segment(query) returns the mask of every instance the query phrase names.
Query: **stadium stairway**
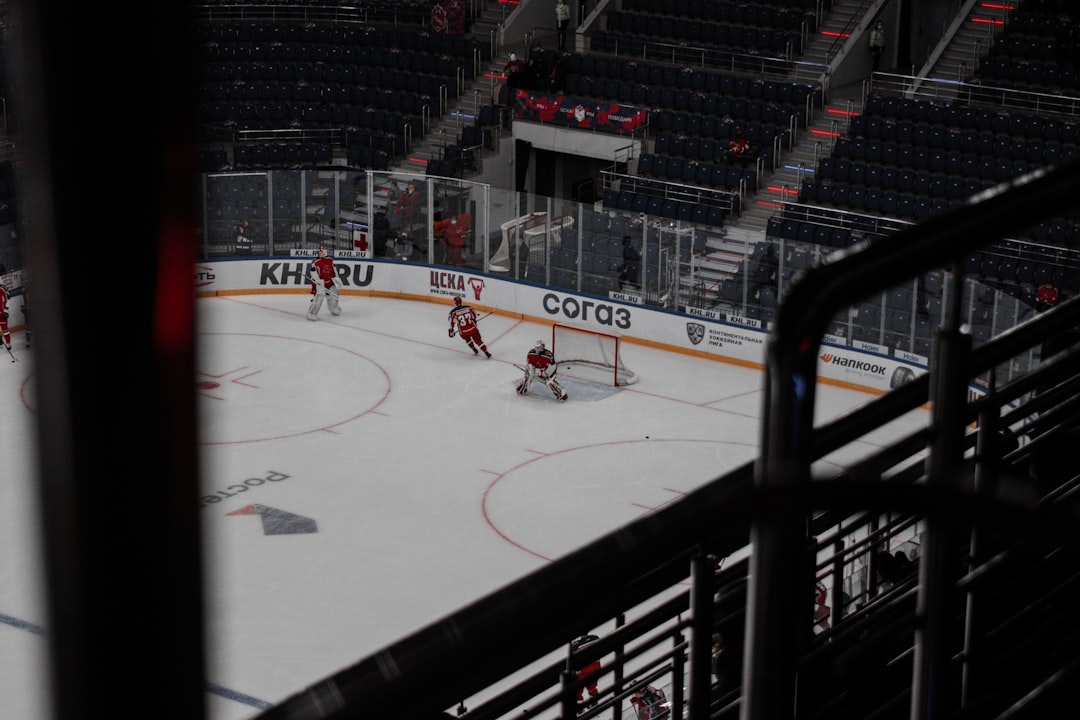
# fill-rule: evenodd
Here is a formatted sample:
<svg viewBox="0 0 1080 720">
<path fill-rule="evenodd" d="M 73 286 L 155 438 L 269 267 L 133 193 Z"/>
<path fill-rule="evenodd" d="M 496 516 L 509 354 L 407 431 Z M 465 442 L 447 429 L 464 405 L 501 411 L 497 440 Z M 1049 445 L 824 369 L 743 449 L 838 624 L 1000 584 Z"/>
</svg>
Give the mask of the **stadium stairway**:
<svg viewBox="0 0 1080 720">
<path fill-rule="evenodd" d="M 429 164 L 445 159 L 448 146 L 459 145 L 464 126 L 476 124 L 480 120 L 482 107 L 492 105 L 492 95 L 496 82 L 501 78 L 507 55 L 512 51 L 524 56 L 524 42 L 518 46 L 500 45 L 501 24 L 505 17 L 505 7 L 500 2 L 486 5 L 472 23 L 470 35 L 478 40 L 491 42 L 491 59 L 480 59 L 475 79 L 466 80 L 457 97 L 449 99 L 446 111 L 441 117 L 434 120 L 423 139 L 417 143 L 390 169 L 397 172 L 441 175 L 450 174 L 456 177 L 468 177 L 479 174 L 482 167 L 484 152 L 491 152 L 486 148 L 474 152 L 474 161 L 471 167 L 459 167 L 450 173 L 428 171 Z"/>
<path fill-rule="evenodd" d="M 833 134 L 846 131 L 848 115 L 862 110 L 862 82 L 857 82 L 846 86 L 832 89 L 825 107 L 816 113 L 810 125 L 801 131 L 792 150 L 781 155 L 779 168 L 764 177 L 762 188 L 752 200 L 744 206 L 742 213 L 731 221 L 730 226 L 750 232 L 765 232 L 770 217 L 776 214 L 780 203 L 787 201 L 797 201 L 801 181 L 807 173 L 812 175 L 820 158 L 831 154 Z"/>
</svg>

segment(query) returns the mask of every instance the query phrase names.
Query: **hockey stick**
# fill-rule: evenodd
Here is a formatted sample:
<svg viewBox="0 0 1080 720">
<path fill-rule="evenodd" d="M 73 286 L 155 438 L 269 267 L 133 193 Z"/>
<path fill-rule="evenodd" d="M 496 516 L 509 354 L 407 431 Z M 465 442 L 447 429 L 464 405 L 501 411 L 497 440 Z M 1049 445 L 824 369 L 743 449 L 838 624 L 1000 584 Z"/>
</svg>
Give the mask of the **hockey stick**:
<svg viewBox="0 0 1080 720">
<path fill-rule="evenodd" d="M 493 314 L 494 314 L 495 311 L 491 311 L 477 318 L 476 322 L 478 322 L 483 319 Z"/>
<path fill-rule="evenodd" d="M 513 365 L 527 374 L 530 374 L 529 366 L 524 366 L 513 362 Z M 555 379 L 557 372 L 558 368 L 556 365 L 556 370 L 549 375 L 542 376 L 542 379 Z"/>
<path fill-rule="evenodd" d="M 11 357 L 11 362 L 16 362 L 16 358 L 13 353 L 10 346 L 6 345 L 5 344 L 5 348 Z"/>
</svg>

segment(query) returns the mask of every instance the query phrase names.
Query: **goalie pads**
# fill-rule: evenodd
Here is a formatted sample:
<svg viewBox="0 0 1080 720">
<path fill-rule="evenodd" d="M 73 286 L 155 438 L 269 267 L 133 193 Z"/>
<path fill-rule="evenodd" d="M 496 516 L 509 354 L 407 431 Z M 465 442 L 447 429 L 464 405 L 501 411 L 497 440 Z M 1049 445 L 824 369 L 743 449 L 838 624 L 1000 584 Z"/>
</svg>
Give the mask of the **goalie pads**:
<svg viewBox="0 0 1080 720">
<path fill-rule="evenodd" d="M 549 389 L 558 400 L 565 400 L 566 394 L 561 387 L 561 385 L 552 377 L 545 379 L 545 383 Z"/>
<path fill-rule="evenodd" d="M 342 287 L 342 280 L 336 274 L 333 278 L 333 282 L 334 286 L 338 288 Z"/>
<path fill-rule="evenodd" d="M 530 366 L 517 366 L 522 369 L 524 375 L 523 378 L 516 387 L 517 394 L 522 395 L 526 394 L 531 383 L 534 377 L 533 372 L 533 368 Z"/>
</svg>

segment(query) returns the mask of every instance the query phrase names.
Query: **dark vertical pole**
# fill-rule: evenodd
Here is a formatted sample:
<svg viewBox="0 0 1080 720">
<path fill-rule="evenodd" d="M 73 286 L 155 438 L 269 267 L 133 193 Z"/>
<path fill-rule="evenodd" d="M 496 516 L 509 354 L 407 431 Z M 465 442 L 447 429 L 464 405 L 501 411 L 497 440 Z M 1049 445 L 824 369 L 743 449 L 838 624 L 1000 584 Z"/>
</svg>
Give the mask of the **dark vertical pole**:
<svg viewBox="0 0 1080 720">
<path fill-rule="evenodd" d="M 927 720 L 943 716 L 950 700 L 944 696 L 950 657 L 960 647 L 953 647 L 949 625 L 953 620 L 959 544 L 962 530 L 943 509 L 929 509 L 920 560 L 912 690 L 911 718 Z M 956 489 L 963 480 L 963 464 L 965 424 L 963 411 L 966 405 L 967 384 L 964 378 L 971 349 L 971 337 L 954 328 L 939 331 L 935 361 L 931 367 L 931 420 L 932 440 L 927 465 L 928 482 Z"/>
<path fill-rule="evenodd" d="M 711 660 L 712 654 L 715 607 L 714 594 L 716 560 L 715 556 L 699 552 L 692 561 L 692 591 L 691 595 L 692 633 L 690 648 L 690 699 L 689 716 L 693 718 L 707 718 L 711 699 Z"/>
<path fill-rule="evenodd" d="M 751 553 L 744 646 L 743 699 L 740 711 L 741 720 L 770 720 L 794 717 L 797 679 L 797 653 L 802 642 L 800 636 L 810 621 L 813 595 L 805 584 L 804 548 L 807 541 L 807 513 L 795 503 L 769 499 L 759 502 L 751 528 Z M 810 463 L 816 381 L 816 366 L 820 337 L 803 336 L 786 346 L 773 334 L 767 344 L 768 371 L 764 387 L 763 408 L 767 409 L 760 454 L 755 469 L 755 490 L 766 498 L 805 489 L 810 482 Z"/>
<path fill-rule="evenodd" d="M 194 151 L 188 140 L 193 87 L 186 74 L 190 52 L 184 4 L 170 1 L 146 6 L 134 26 L 98 5 L 42 1 L 21 3 L 18 27 L 23 70 L 17 107 L 25 134 L 20 139 L 27 183 L 19 191 L 25 199 L 30 268 L 35 284 L 35 371 L 37 375 L 40 491 L 49 604 L 46 625 L 50 645 L 54 717 L 63 720 L 114 716 L 124 708 L 142 708 L 157 719 L 194 720 L 206 717 L 194 393 L 194 297 L 191 277 L 196 245 L 192 197 L 196 185 Z"/>
</svg>

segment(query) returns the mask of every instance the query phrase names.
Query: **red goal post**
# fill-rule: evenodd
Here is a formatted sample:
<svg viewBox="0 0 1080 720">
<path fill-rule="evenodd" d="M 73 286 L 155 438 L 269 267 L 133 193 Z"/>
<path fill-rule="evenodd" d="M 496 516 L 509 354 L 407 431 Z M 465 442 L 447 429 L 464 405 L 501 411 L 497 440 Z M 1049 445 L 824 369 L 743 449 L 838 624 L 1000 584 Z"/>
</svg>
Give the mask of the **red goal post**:
<svg viewBox="0 0 1080 720">
<path fill-rule="evenodd" d="M 637 382 L 637 375 L 625 364 L 622 336 L 556 323 L 552 327 L 551 349 L 558 364 L 558 375 L 616 386 L 625 386 Z"/>
</svg>

